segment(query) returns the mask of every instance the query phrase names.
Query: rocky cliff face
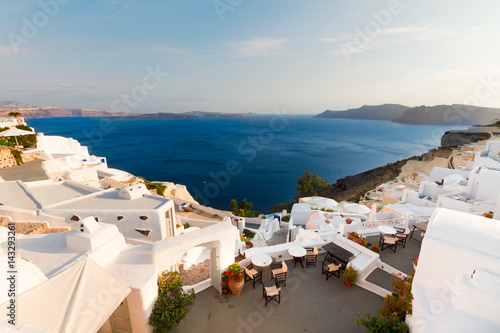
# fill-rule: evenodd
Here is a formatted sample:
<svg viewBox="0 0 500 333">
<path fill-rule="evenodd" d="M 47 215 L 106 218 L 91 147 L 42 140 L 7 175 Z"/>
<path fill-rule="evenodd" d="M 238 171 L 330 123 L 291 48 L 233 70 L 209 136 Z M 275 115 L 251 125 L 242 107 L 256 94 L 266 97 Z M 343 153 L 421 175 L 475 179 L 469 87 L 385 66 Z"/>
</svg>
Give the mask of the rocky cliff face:
<svg viewBox="0 0 500 333">
<path fill-rule="evenodd" d="M 487 132 L 470 132 L 462 131 L 464 132 L 456 131 L 448 131 L 442 136 L 441 141 L 441 147 L 445 148 L 456 147 L 480 141 L 489 139 L 491 138 L 491 134 Z"/>
</svg>

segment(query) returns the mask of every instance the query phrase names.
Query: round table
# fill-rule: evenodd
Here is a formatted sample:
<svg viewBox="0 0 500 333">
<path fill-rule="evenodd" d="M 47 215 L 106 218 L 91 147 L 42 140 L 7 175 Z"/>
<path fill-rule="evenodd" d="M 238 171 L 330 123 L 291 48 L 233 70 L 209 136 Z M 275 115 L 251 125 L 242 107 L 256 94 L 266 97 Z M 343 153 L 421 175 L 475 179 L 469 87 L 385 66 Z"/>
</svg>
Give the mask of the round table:
<svg viewBox="0 0 500 333">
<path fill-rule="evenodd" d="M 380 226 L 379 225 L 378 230 L 384 234 L 386 234 L 393 235 L 397 233 L 396 229 L 392 228 L 394 227 L 384 226 Z"/>
<path fill-rule="evenodd" d="M 254 268 L 259 272 L 266 270 L 271 264 L 273 259 L 267 254 L 256 254 L 258 255 L 254 255 L 251 259 L 251 262 Z"/>
<path fill-rule="evenodd" d="M 297 246 L 292 246 L 288 251 L 288 252 L 294 259 L 294 267 L 296 266 L 297 262 L 299 262 L 303 268 L 303 258 L 307 253 L 306 249 L 303 248 L 303 247 L 296 245 Z"/>
</svg>

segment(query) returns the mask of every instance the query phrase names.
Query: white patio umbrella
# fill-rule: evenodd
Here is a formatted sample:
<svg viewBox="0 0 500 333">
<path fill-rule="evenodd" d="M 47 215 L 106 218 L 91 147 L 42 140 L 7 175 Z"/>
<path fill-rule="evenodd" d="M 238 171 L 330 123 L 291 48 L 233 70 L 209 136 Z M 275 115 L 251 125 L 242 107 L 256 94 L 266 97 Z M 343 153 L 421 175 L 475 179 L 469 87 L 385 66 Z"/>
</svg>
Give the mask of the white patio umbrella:
<svg viewBox="0 0 500 333">
<path fill-rule="evenodd" d="M 36 134 L 33 132 L 31 132 L 24 130 L 19 129 L 15 127 L 13 127 L 5 131 L 0 132 L 0 137 L 9 137 L 13 136 L 15 137 L 16 145 L 19 146 L 17 139 L 17 136 L 28 135 Z"/>
<path fill-rule="evenodd" d="M 338 204 L 338 202 L 332 199 L 328 198 L 317 198 L 313 200 L 313 203 L 324 208 L 332 208 L 337 206 Z"/>
<path fill-rule="evenodd" d="M 354 203 L 349 203 L 351 204 L 347 204 L 343 207 L 347 210 L 354 213 L 361 214 L 366 214 L 370 213 L 371 210 L 367 207 L 364 205 L 362 205 Z"/>
</svg>

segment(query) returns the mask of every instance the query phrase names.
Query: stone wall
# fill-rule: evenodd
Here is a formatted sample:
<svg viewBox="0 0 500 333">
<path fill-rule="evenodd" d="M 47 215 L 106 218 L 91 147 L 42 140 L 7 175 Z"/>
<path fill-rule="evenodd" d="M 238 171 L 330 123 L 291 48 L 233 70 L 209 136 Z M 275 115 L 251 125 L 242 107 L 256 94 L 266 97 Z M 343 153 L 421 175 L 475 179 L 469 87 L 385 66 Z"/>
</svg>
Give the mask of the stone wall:
<svg viewBox="0 0 500 333">
<path fill-rule="evenodd" d="M 31 151 L 23 152 L 22 157 L 23 162 L 25 163 L 30 161 L 35 160 L 40 158 L 41 152 L 38 150 L 33 150 L 35 151 Z"/>
<path fill-rule="evenodd" d="M 6 168 L 16 166 L 17 164 L 15 159 L 11 152 L 11 149 L 7 147 L 0 147 L 0 168 Z"/>
<path fill-rule="evenodd" d="M 10 167 L 17 166 L 16 160 L 15 159 L 11 152 L 11 148 L 7 147 L 0 146 L 0 168 L 6 168 Z M 36 150 L 33 151 L 23 152 L 22 157 L 22 159 L 24 163 L 40 158 L 40 151 Z"/>
</svg>

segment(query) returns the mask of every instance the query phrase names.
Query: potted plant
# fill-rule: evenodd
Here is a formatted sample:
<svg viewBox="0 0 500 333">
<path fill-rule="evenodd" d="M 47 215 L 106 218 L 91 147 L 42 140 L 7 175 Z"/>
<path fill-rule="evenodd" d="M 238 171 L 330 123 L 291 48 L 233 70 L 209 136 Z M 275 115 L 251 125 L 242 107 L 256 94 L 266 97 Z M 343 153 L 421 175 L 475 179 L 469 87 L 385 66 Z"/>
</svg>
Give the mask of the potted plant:
<svg viewBox="0 0 500 333">
<path fill-rule="evenodd" d="M 228 271 L 229 278 L 228 281 L 228 286 L 231 291 L 234 295 L 239 295 L 244 285 L 244 276 L 241 268 L 239 264 L 240 263 L 234 263 L 229 266 Z"/>
<path fill-rule="evenodd" d="M 380 247 L 379 244 L 375 244 L 373 245 L 372 245 L 370 249 L 374 252 L 377 253 L 381 252 L 380 251 Z"/>
<path fill-rule="evenodd" d="M 349 232 L 348 235 L 348 239 L 353 241 L 361 245 L 362 243 L 365 239 L 365 237 L 355 232 Z"/>
<path fill-rule="evenodd" d="M 487 212 L 483 213 L 483 215 L 484 217 L 492 219 L 494 215 L 493 214 L 492 212 Z"/>
<path fill-rule="evenodd" d="M 413 258 L 412 259 L 413 263 L 413 267 L 416 272 L 416 268 L 418 263 L 418 255 L 417 255 Z"/>
<path fill-rule="evenodd" d="M 357 274 L 357 270 L 352 267 L 352 265 L 350 265 L 344 270 L 343 274 L 344 282 L 345 286 L 349 288 L 353 286 L 356 282 L 358 273 Z"/>
<path fill-rule="evenodd" d="M 350 225 L 353 221 L 352 219 L 348 218 L 347 217 L 345 221 L 346 223 L 346 224 Z"/>
<path fill-rule="evenodd" d="M 228 272 L 223 272 L 221 275 L 221 282 L 222 294 L 226 295 L 227 294 L 229 289 L 228 284 L 229 276 Z"/>
</svg>

